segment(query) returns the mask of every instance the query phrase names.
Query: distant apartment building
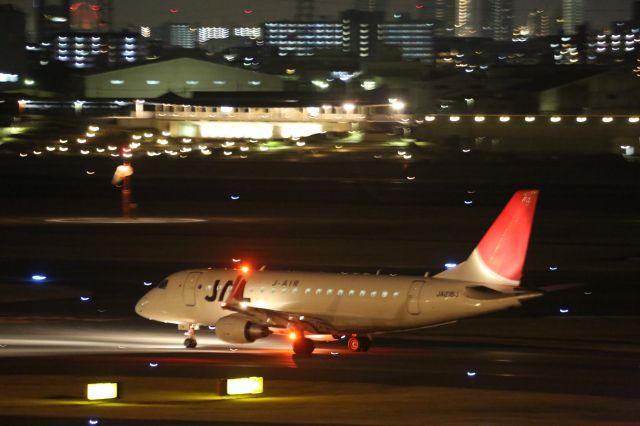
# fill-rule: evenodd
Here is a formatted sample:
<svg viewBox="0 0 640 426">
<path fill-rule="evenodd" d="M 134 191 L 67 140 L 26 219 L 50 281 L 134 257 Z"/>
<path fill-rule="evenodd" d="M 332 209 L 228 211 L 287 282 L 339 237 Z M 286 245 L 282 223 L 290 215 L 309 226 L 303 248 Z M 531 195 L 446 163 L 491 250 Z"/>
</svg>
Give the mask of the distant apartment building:
<svg viewBox="0 0 640 426">
<path fill-rule="evenodd" d="M 25 14 L 15 8 L 10 4 L 0 5 L 0 24 L 3 29 L 4 33 L 0 40 L 0 89 L 18 84 L 23 77 L 26 67 L 25 42 Z"/>
<path fill-rule="evenodd" d="M 343 27 L 341 23 L 333 21 L 300 22 L 282 21 L 277 22 L 267 22 L 263 24 L 264 32 L 264 40 L 267 45 L 277 47 L 282 56 L 292 55 L 293 56 L 313 56 L 318 50 L 329 49 L 341 49 L 343 40 Z"/>
<path fill-rule="evenodd" d="M 460 37 L 470 37 L 478 35 L 476 20 L 476 0 L 456 0 L 455 19 L 455 36 Z"/>
<path fill-rule="evenodd" d="M 481 32 L 482 35 L 493 39 L 497 41 L 506 41 L 511 39 L 513 34 L 514 20 L 514 4 L 513 0 L 480 0 Z"/>
<path fill-rule="evenodd" d="M 173 23 L 168 25 L 168 42 L 169 46 L 190 49 L 196 48 L 197 34 L 197 29 L 189 24 L 181 23 Z"/>
<path fill-rule="evenodd" d="M 456 0 L 427 0 L 423 1 L 417 0 L 416 8 L 417 14 L 419 20 L 433 22 L 434 26 L 434 37 L 449 37 L 455 35 L 456 11 Z"/>
<path fill-rule="evenodd" d="M 96 67 L 112 67 L 120 65 L 138 63 L 145 59 L 148 54 L 148 46 L 138 33 L 79 33 L 61 33 L 53 39 L 50 45 L 52 59 L 64 63 L 70 68 L 81 69 L 90 69 Z"/>
<path fill-rule="evenodd" d="M 526 25 L 529 38 L 530 37 L 545 37 L 551 35 L 551 24 L 550 19 L 548 15 L 544 10 L 540 9 L 538 10 L 531 10 L 527 15 L 527 23 Z"/>
<path fill-rule="evenodd" d="M 577 27 L 584 23 L 585 0 L 562 0 L 562 30 L 565 35 L 573 35 L 577 33 Z"/>
<path fill-rule="evenodd" d="M 427 62 L 433 61 L 433 22 L 413 20 L 408 18 L 385 21 L 381 12 L 368 12 L 356 10 L 342 12 L 342 18 L 340 22 L 332 21 L 300 22 L 282 21 L 264 23 L 264 40 L 267 46 L 277 47 L 281 56 L 313 56 L 319 51 L 329 49 L 362 59 L 376 59 L 382 46 L 391 46 L 398 50 L 402 59 L 410 61 L 415 60 Z"/>
</svg>

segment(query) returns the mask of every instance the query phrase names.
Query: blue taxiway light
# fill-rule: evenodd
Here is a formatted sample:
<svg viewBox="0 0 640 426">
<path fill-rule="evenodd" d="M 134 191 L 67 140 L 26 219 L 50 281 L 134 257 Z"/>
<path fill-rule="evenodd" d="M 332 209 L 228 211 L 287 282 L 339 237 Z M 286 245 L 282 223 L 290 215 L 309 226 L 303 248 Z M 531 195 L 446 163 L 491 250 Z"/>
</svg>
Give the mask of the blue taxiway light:
<svg viewBox="0 0 640 426">
<path fill-rule="evenodd" d="M 31 279 L 34 281 L 40 282 L 46 280 L 47 278 L 47 276 L 42 274 L 35 274 L 31 276 Z"/>
<path fill-rule="evenodd" d="M 560 308 L 559 311 L 561 314 L 565 314 L 569 313 L 569 309 L 567 308 Z"/>
<path fill-rule="evenodd" d="M 555 271 L 558 270 L 558 267 L 556 266 L 550 266 L 547 268 L 551 271 Z"/>
<path fill-rule="evenodd" d="M 90 299 L 90 297 L 82 296 L 81 295 L 80 299 L 82 302 L 89 301 Z"/>
<path fill-rule="evenodd" d="M 160 364 L 151 362 L 149 363 L 149 367 L 154 368 L 158 366 Z"/>
<path fill-rule="evenodd" d="M 468 377 L 475 377 L 477 373 L 474 371 L 467 371 L 467 373 L 466 373 Z"/>
<path fill-rule="evenodd" d="M 88 422 L 89 425 L 96 425 L 100 422 L 99 421 L 94 419 L 90 419 Z"/>
<path fill-rule="evenodd" d="M 473 203 L 473 201 L 471 200 L 465 200 L 464 203 L 466 205 L 472 205 Z"/>
<path fill-rule="evenodd" d="M 239 200 L 240 198 L 240 196 L 236 195 L 231 195 L 230 198 L 235 201 L 235 200 Z"/>
<path fill-rule="evenodd" d="M 451 269 L 456 267 L 457 265 L 457 263 L 449 262 L 450 263 L 445 263 L 444 265 L 446 269 Z"/>
<path fill-rule="evenodd" d="M 145 281 L 143 282 L 144 286 L 150 286 L 154 283 L 150 282 L 147 282 Z"/>
</svg>

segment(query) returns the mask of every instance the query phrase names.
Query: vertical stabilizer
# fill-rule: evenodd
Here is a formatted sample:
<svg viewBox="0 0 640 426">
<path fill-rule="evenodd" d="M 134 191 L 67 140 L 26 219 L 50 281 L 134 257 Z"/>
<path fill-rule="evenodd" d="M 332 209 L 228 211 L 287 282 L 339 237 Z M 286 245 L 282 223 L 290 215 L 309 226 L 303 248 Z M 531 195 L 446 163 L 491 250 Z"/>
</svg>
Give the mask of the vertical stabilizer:
<svg viewBox="0 0 640 426">
<path fill-rule="evenodd" d="M 468 259 L 454 268 L 444 271 L 434 277 L 438 278 L 492 284 L 518 286 L 521 278 L 532 226 L 539 190 L 521 190 L 516 192 L 471 254 Z"/>
</svg>

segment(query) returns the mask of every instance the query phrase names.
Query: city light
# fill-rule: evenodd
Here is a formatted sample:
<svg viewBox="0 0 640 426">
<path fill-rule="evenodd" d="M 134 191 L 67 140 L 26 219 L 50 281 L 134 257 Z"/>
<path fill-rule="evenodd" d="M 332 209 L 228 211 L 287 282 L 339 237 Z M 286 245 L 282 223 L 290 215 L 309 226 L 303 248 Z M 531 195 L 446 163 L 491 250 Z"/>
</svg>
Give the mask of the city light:
<svg viewBox="0 0 640 426">
<path fill-rule="evenodd" d="M 480 123 L 484 122 L 485 121 L 485 117 L 483 116 L 475 116 L 474 119 L 475 122 Z"/>
</svg>

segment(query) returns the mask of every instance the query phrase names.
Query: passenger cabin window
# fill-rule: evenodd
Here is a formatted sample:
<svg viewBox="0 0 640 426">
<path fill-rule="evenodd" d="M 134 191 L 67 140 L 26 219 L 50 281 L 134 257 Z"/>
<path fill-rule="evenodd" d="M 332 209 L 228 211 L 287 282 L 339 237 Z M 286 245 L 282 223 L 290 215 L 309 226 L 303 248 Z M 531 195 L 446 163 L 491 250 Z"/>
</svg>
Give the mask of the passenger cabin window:
<svg viewBox="0 0 640 426">
<path fill-rule="evenodd" d="M 306 288 L 308 289 L 305 289 L 305 295 L 309 295 L 311 293 L 311 289 L 310 288 Z"/>
<path fill-rule="evenodd" d="M 321 295 L 322 293 L 322 289 L 320 288 L 319 287 L 316 291 L 316 295 Z"/>
<path fill-rule="evenodd" d="M 371 294 L 371 297 L 376 297 L 377 295 L 377 291 L 373 291 L 369 294 Z"/>
<path fill-rule="evenodd" d="M 157 288 L 162 289 L 166 289 L 166 288 L 168 284 L 168 279 L 164 279 L 158 284 Z"/>
<path fill-rule="evenodd" d="M 333 289 L 328 289 L 326 294 L 328 295 L 326 296 L 332 296 L 333 294 Z"/>
<path fill-rule="evenodd" d="M 344 291 L 343 289 L 339 289 L 337 292 L 338 297 L 339 296 L 343 296 L 344 295 Z"/>
<path fill-rule="evenodd" d="M 355 294 L 355 290 L 351 289 L 350 291 L 349 289 L 348 296 L 354 296 Z"/>
<path fill-rule="evenodd" d="M 393 293 L 393 297 L 397 297 L 399 296 L 399 292 L 398 291 L 394 291 Z"/>
<path fill-rule="evenodd" d="M 382 291 L 381 296 L 382 298 L 386 298 L 388 296 L 388 292 L 386 291 Z"/>
<path fill-rule="evenodd" d="M 366 290 L 361 290 L 359 294 L 362 297 L 366 296 L 366 292 L 367 294 Z"/>
</svg>

